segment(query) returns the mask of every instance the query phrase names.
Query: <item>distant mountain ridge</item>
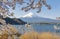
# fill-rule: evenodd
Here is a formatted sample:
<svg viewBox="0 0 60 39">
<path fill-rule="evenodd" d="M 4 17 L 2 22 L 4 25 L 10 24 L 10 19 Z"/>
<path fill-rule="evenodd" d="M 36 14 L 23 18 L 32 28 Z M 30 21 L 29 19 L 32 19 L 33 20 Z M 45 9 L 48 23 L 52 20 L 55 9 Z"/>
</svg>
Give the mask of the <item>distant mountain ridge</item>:
<svg viewBox="0 0 60 39">
<path fill-rule="evenodd" d="M 28 18 L 30 17 L 26 17 L 24 18 L 19 18 L 22 20 L 28 23 L 60 23 L 60 20 L 53 19 L 40 17 L 32 17 Z"/>
</svg>

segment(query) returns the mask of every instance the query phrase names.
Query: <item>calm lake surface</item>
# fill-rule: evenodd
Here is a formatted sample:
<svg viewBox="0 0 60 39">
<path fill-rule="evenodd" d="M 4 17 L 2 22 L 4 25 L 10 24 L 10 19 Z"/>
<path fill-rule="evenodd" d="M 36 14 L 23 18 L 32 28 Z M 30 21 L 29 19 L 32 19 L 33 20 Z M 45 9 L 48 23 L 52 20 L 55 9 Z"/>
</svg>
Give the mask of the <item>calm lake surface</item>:
<svg viewBox="0 0 60 39">
<path fill-rule="evenodd" d="M 54 30 L 54 25 L 57 25 L 55 24 L 30 24 L 32 29 L 35 31 L 40 32 L 48 32 L 48 31 L 52 32 L 56 32 L 55 28 Z M 22 29 L 26 29 L 24 30 L 27 31 L 29 30 L 24 26 L 26 25 L 14 25 L 19 31 L 19 32 L 23 33 Z M 57 26 L 60 27 L 60 24 Z"/>
</svg>

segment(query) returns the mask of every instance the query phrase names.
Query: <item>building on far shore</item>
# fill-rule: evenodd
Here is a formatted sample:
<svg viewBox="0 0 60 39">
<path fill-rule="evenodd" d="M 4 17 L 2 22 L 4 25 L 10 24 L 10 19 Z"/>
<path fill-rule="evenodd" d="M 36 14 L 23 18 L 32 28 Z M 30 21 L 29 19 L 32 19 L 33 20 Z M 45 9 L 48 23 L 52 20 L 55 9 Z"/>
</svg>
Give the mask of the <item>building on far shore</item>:
<svg viewBox="0 0 60 39">
<path fill-rule="evenodd" d="M 57 20 L 60 20 L 60 17 L 56 17 Z"/>
</svg>

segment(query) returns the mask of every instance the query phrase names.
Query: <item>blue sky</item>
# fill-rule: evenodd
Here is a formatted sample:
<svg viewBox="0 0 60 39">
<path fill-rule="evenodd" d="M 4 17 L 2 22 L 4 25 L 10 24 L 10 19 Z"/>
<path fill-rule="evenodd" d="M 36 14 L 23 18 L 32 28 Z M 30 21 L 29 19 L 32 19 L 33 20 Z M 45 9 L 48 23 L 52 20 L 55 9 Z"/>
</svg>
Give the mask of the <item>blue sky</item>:
<svg viewBox="0 0 60 39">
<path fill-rule="evenodd" d="M 42 10 L 40 13 L 36 13 L 36 10 L 31 10 L 27 12 L 25 12 L 21 10 L 20 10 L 19 6 L 22 7 L 18 4 L 17 3 L 16 9 L 14 11 L 12 10 L 10 11 L 15 13 L 14 15 L 17 17 L 19 17 L 29 13 L 30 12 L 34 13 L 32 14 L 37 14 L 38 16 L 43 17 L 55 19 L 56 17 L 60 17 L 60 0 L 47 0 L 47 2 L 50 6 L 51 4 L 52 9 L 50 10 L 46 9 L 48 8 L 44 6 L 43 5 Z M 24 4 L 23 6 L 25 6 Z"/>
</svg>

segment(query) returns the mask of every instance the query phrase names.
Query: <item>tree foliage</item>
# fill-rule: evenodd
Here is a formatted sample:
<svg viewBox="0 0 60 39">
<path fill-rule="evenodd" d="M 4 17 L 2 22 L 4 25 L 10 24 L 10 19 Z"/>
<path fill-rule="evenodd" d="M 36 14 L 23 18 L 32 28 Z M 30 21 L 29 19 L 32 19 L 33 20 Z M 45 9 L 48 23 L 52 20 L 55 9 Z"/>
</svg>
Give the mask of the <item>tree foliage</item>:
<svg viewBox="0 0 60 39">
<path fill-rule="evenodd" d="M 0 23 L 2 23 L 2 25 L 0 25 L 0 35 L 2 33 L 2 36 L 5 36 L 5 34 L 8 36 L 10 33 L 17 34 L 17 33 L 20 33 L 16 30 L 17 29 L 12 26 L 12 25 L 9 24 L 6 24 L 5 20 L 2 19 L 2 18 L 6 18 L 7 16 L 13 16 L 14 14 L 13 12 L 10 14 L 10 11 L 9 10 L 10 8 L 12 8 L 12 10 L 15 10 L 16 7 L 16 4 L 19 4 L 21 7 L 23 4 L 26 4 L 27 5 L 21 8 L 21 10 L 22 10 L 26 12 L 32 9 L 33 10 L 36 9 L 38 14 L 41 11 L 41 9 L 43 7 L 44 4 L 50 10 L 51 9 L 51 6 L 46 3 L 46 0 L 37 0 L 37 2 L 35 2 L 35 0 L 28 0 L 29 2 L 26 1 L 26 0 L 0 0 Z M 31 29 L 31 27 L 30 26 L 26 26 L 27 28 Z M 4 16 L 1 18 L 1 15 Z M 1 38 L 5 39 L 6 37 L 5 38 L 4 37 Z M 16 19 L 17 22 L 19 21 Z M 25 32 L 24 29 L 23 30 Z M 7 34 L 6 33 L 7 33 Z"/>
<path fill-rule="evenodd" d="M 23 4 L 27 4 L 27 6 L 21 8 L 21 10 L 25 11 L 26 12 L 32 9 L 35 10 L 33 9 L 39 10 L 37 12 L 38 14 L 41 10 L 41 9 L 43 6 L 44 4 L 50 11 L 51 7 L 51 6 L 46 3 L 46 0 L 37 0 L 37 2 L 34 1 L 36 0 L 27 0 L 30 2 L 26 2 L 26 0 L 0 0 L 0 14 L 3 14 L 5 17 L 6 13 L 8 16 L 9 11 L 9 7 L 13 9 L 14 11 L 16 7 L 16 4 L 18 4 L 22 6 Z M 12 15 L 12 14 L 11 13 L 11 15 Z"/>
</svg>

